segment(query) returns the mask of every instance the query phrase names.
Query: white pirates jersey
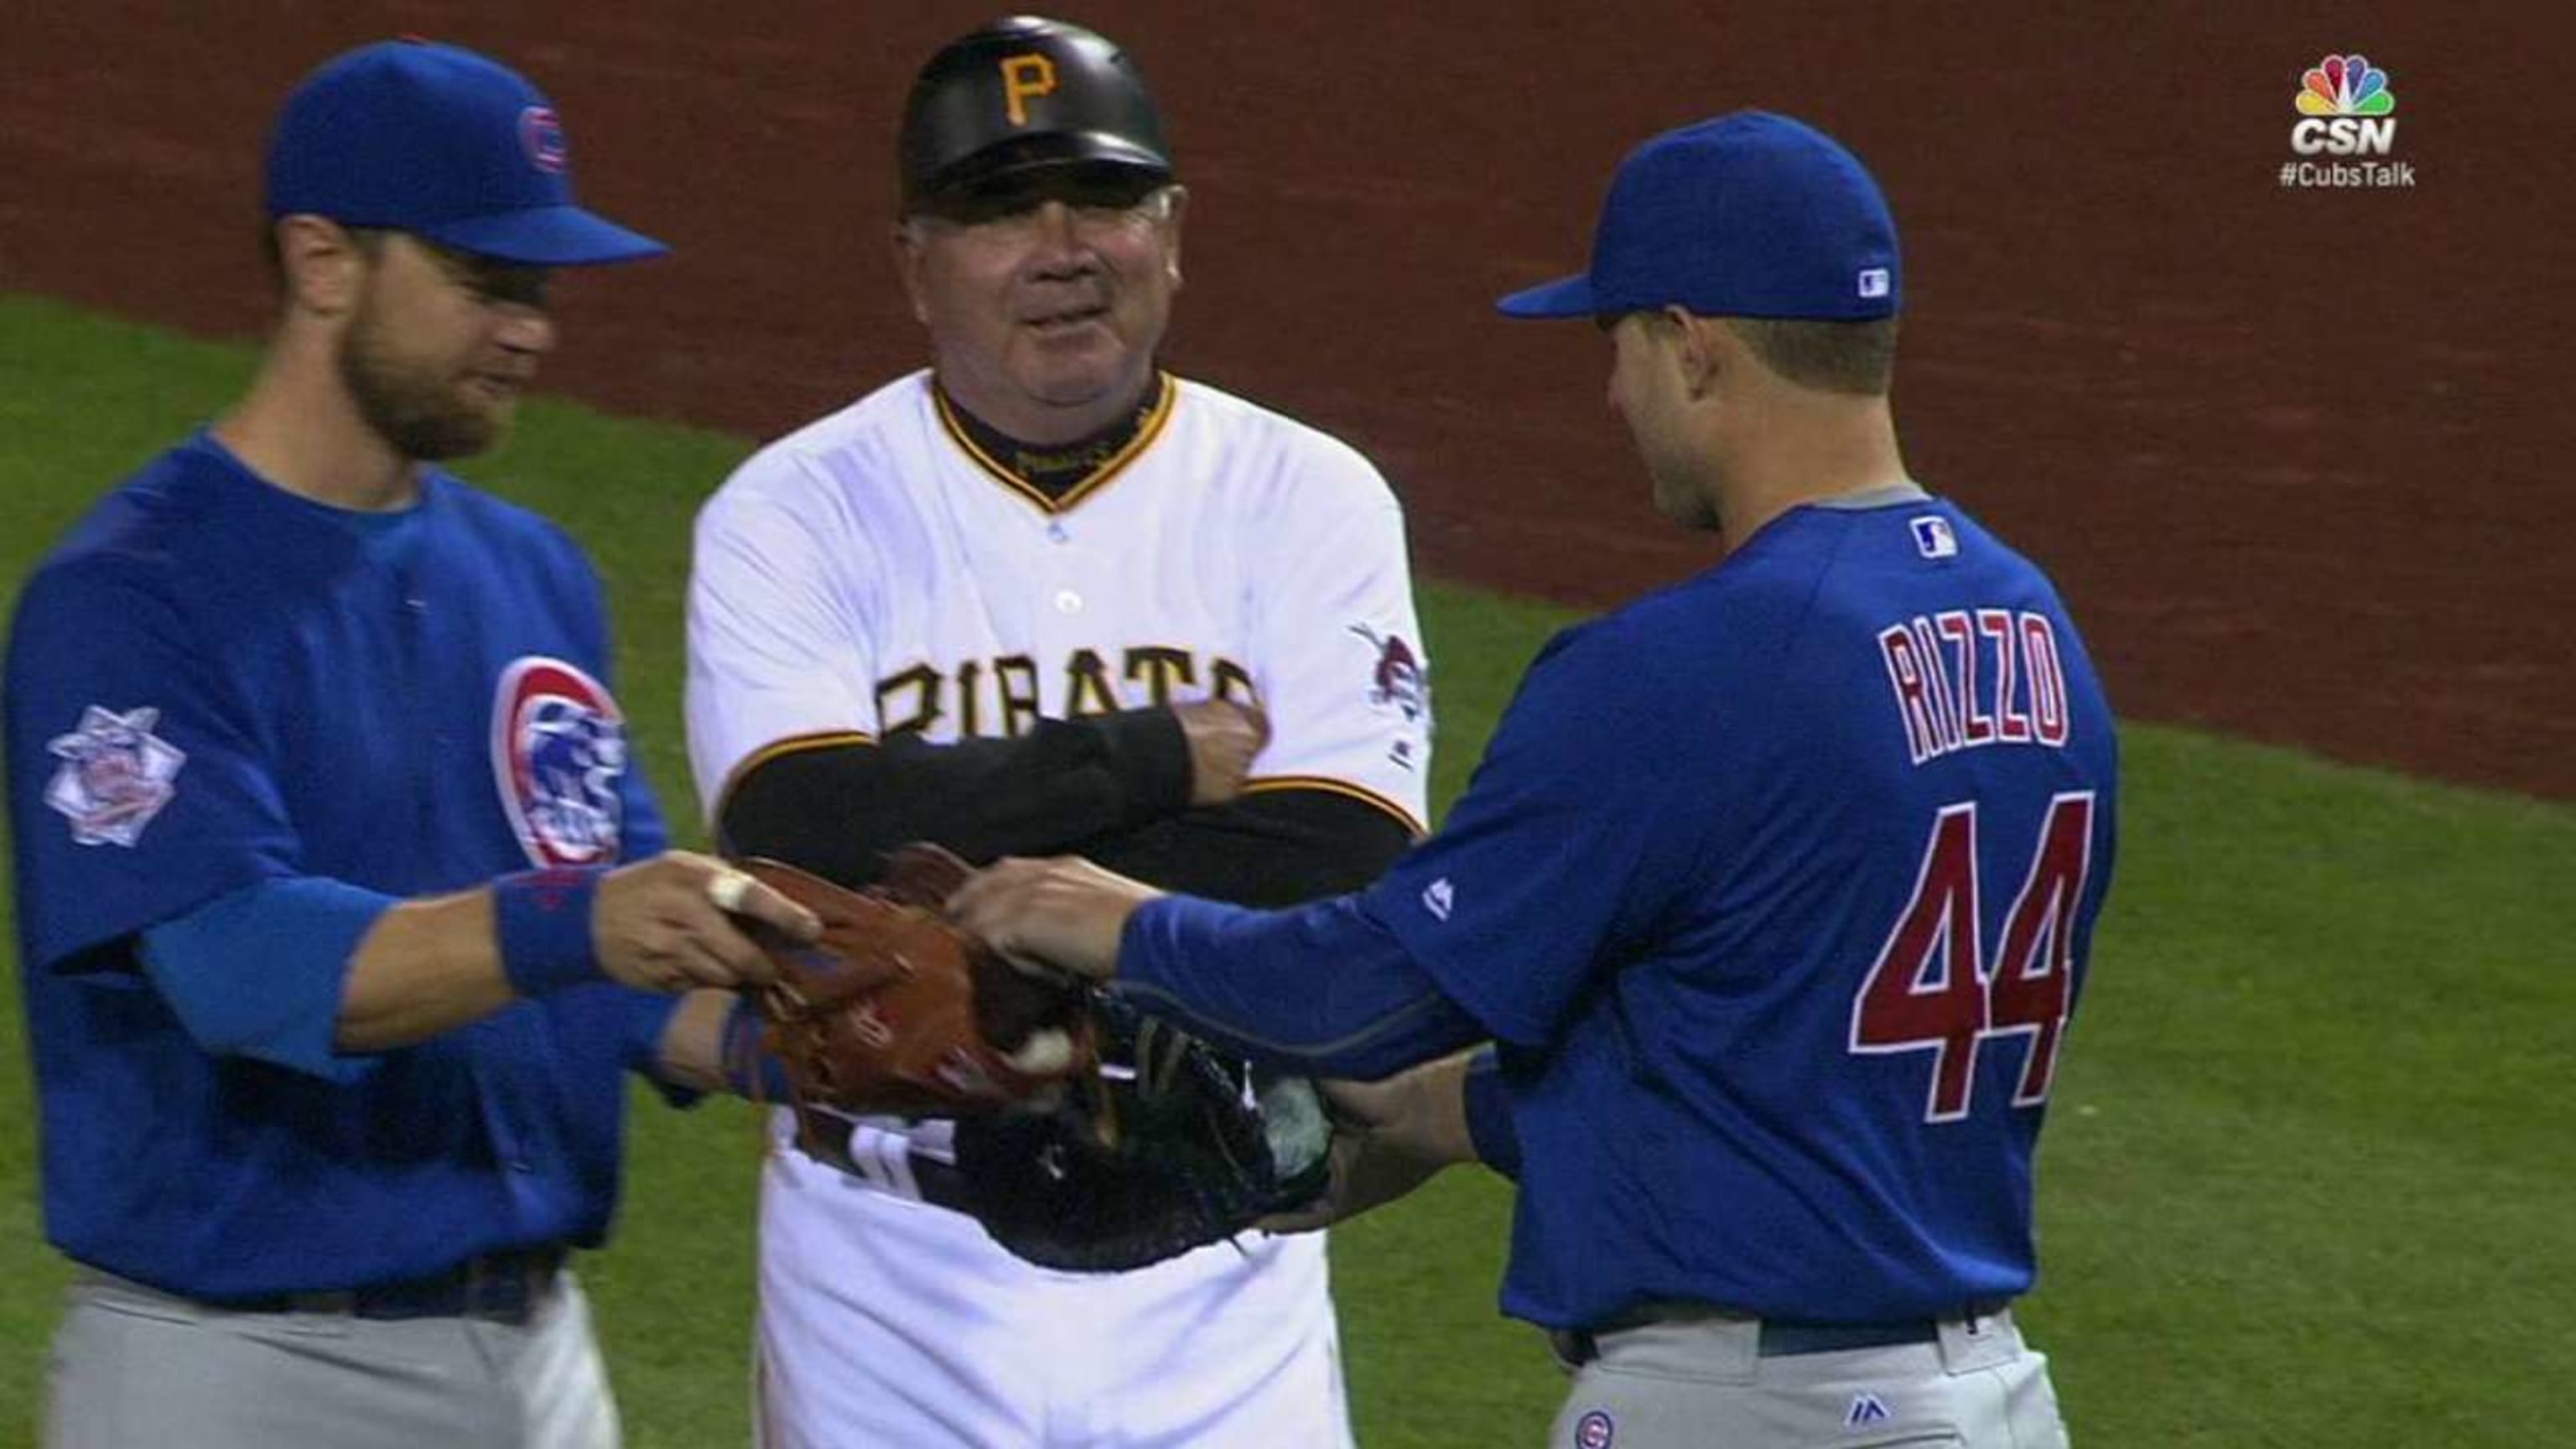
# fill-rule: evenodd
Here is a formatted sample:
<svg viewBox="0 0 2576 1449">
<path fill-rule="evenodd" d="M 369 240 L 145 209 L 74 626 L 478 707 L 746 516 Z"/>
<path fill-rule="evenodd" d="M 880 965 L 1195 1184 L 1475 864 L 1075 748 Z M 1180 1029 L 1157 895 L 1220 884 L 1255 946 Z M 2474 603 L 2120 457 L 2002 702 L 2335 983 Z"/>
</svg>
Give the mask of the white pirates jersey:
<svg viewBox="0 0 2576 1449">
<path fill-rule="evenodd" d="M 1262 706 L 1274 731 L 1246 789 L 1321 788 L 1368 800 L 1422 833 L 1431 724 L 1425 658 L 1410 593 L 1401 510 L 1381 476 L 1359 452 L 1314 429 L 1203 384 L 1162 375 L 1159 400 L 1125 449 L 1055 500 L 982 453 L 953 418 L 925 369 L 767 446 L 736 471 L 699 514 L 689 609 L 688 739 L 702 807 L 715 819 L 728 787 L 757 762 L 795 749 L 916 734 L 932 743 L 1023 734 L 1039 716 L 1069 718 L 1218 696 Z"/>
</svg>

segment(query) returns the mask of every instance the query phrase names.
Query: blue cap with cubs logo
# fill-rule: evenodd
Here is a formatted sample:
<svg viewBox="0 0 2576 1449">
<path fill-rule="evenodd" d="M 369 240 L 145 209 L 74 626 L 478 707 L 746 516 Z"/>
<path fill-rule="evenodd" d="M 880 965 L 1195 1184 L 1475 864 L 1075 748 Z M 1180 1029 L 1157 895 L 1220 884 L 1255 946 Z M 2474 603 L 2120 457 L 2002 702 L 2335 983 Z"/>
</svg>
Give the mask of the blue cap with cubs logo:
<svg viewBox="0 0 2576 1449">
<path fill-rule="evenodd" d="M 1677 305 L 1704 316 L 1857 321 L 1891 317 L 1900 309 L 1900 263 L 1895 224 L 1878 185 L 1854 154 L 1820 131 L 1788 117 L 1748 109 L 1667 132 L 1639 145 L 1620 165 L 1599 219 L 1589 271 L 1501 298 L 1498 310 L 1516 318 L 1606 315 Z"/>
<path fill-rule="evenodd" d="M 476 53 L 451 45 L 405 40 L 368 45 L 331 60 L 306 77 L 286 102 L 268 153 L 267 209 L 271 218 L 308 212 L 354 226 L 399 229 L 448 246 L 509 262 L 533 265 L 584 265 L 649 257 L 668 250 L 661 243 L 606 220 L 574 204 L 566 134 L 549 101 L 518 73 Z"/>
</svg>

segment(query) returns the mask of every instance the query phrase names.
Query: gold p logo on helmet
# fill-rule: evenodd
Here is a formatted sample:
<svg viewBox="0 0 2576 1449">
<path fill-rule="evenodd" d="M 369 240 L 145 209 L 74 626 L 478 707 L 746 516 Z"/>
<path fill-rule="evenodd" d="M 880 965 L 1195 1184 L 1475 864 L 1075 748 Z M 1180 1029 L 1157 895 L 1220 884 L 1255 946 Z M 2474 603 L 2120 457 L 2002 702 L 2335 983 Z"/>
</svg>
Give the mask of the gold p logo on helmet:
<svg viewBox="0 0 2576 1449">
<path fill-rule="evenodd" d="M 1051 94 L 1057 87 L 1056 71 L 1052 61 L 1046 54 L 1032 52 L 1006 56 L 999 62 L 1009 122 L 1014 126 L 1028 125 L 1026 100 Z"/>
</svg>

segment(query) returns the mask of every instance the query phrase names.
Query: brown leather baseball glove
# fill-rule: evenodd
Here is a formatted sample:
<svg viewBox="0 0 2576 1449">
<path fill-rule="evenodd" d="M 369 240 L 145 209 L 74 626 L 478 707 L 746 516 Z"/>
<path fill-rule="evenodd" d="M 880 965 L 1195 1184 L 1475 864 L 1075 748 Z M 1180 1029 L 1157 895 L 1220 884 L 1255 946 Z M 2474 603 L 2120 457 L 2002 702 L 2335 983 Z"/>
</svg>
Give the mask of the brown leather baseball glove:
<svg viewBox="0 0 2576 1449">
<path fill-rule="evenodd" d="M 800 1126 L 800 1146 L 820 1157 L 824 1138 L 817 1111 L 967 1117 L 1043 1098 L 1096 1063 L 1086 986 L 1021 973 L 946 919 L 939 908 L 971 871 L 961 860 L 938 847 L 916 845 L 894 852 L 881 885 L 858 892 L 772 859 L 744 859 L 737 867 L 813 911 L 822 921 L 822 937 L 810 946 L 765 934 L 761 941 L 779 968 L 778 980 L 755 998 L 766 1023 L 761 1046 L 782 1063 Z"/>
</svg>

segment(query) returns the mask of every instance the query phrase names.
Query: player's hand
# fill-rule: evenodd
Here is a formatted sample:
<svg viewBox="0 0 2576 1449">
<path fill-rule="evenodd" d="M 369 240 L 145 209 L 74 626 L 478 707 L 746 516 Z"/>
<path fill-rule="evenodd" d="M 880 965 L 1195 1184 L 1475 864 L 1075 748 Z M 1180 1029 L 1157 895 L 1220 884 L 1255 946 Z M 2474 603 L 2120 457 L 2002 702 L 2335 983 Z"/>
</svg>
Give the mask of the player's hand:
<svg viewBox="0 0 2576 1449">
<path fill-rule="evenodd" d="M 1476 1160 L 1465 1112 L 1465 1077 L 1472 1052 L 1461 1052 L 1374 1083 L 1327 1080 L 1318 1084 L 1336 1126 L 1329 1154 L 1329 1178 L 1323 1193 L 1305 1208 L 1263 1219 L 1257 1226 L 1274 1233 L 1313 1232 L 1407 1195 L 1446 1166 Z"/>
<path fill-rule="evenodd" d="M 1016 964 L 1038 964 L 1096 979 L 1106 979 L 1115 973 L 1121 934 L 1134 909 L 1164 892 L 1075 856 L 1046 859 L 1006 858 L 975 874 L 948 899 L 947 910 L 953 920 Z"/>
<path fill-rule="evenodd" d="M 593 905 L 592 930 L 595 957 L 608 977 L 628 986 L 667 992 L 698 986 L 733 987 L 766 983 L 774 977 L 774 966 L 746 928 L 768 928 L 802 943 L 818 938 L 821 924 L 811 912 L 713 857 L 673 850 L 652 859 L 612 870 L 601 882 Z"/>
<path fill-rule="evenodd" d="M 1253 762 L 1270 738 L 1270 725 L 1263 710 L 1225 700 L 1209 699 L 1171 706 L 1188 742 L 1191 768 L 1191 805 L 1208 806 L 1225 804 L 1238 796 Z"/>
</svg>

